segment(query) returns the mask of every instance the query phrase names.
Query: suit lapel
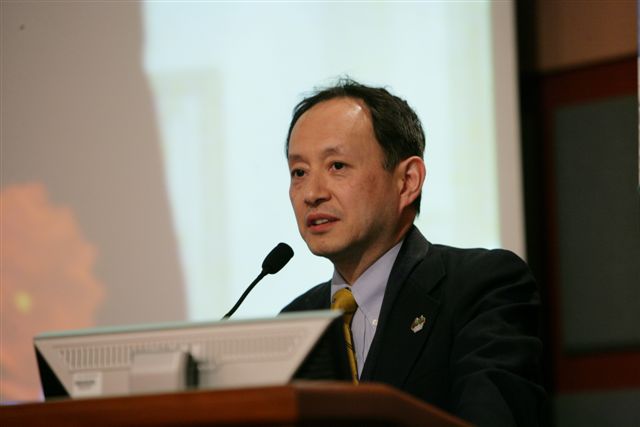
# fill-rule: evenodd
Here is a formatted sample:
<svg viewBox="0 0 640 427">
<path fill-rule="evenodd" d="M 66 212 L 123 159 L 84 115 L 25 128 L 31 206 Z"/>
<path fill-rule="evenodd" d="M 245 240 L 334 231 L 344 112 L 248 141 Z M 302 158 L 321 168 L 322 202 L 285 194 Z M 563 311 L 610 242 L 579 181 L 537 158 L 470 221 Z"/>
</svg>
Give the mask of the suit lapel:
<svg viewBox="0 0 640 427">
<path fill-rule="evenodd" d="M 386 289 L 377 329 L 360 379 L 382 381 L 400 387 L 404 382 L 426 342 L 438 312 L 439 302 L 428 295 L 445 275 L 444 266 L 439 254 L 435 253 L 426 240 L 414 226 L 408 234 L 392 269 Z"/>
</svg>

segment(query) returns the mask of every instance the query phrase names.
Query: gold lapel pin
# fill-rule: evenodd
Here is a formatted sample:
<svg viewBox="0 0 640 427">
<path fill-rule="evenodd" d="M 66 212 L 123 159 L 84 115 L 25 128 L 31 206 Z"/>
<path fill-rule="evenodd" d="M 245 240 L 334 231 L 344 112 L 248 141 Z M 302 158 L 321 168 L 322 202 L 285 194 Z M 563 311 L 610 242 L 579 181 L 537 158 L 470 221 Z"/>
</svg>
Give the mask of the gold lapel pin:
<svg viewBox="0 0 640 427">
<path fill-rule="evenodd" d="M 416 333 L 422 330 L 425 324 L 426 320 L 425 316 L 424 315 L 420 315 L 420 316 L 415 318 L 412 323 L 410 328 L 412 332 Z"/>
</svg>

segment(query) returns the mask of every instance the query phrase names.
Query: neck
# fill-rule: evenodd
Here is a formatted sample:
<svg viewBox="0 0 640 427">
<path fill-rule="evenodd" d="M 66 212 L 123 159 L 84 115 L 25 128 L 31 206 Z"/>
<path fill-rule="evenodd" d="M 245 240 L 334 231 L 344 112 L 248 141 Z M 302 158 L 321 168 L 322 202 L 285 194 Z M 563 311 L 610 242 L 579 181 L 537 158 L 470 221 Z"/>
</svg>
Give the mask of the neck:
<svg viewBox="0 0 640 427">
<path fill-rule="evenodd" d="M 402 240 L 408 231 L 412 224 L 412 222 L 401 227 L 399 231 L 391 238 L 387 240 L 383 243 L 372 247 L 368 247 L 360 250 L 357 248 L 352 248 L 353 250 L 341 257 L 337 258 L 331 260 L 338 272 L 347 283 L 351 285 L 372 265 L 387 252 Z"/>
</svg>

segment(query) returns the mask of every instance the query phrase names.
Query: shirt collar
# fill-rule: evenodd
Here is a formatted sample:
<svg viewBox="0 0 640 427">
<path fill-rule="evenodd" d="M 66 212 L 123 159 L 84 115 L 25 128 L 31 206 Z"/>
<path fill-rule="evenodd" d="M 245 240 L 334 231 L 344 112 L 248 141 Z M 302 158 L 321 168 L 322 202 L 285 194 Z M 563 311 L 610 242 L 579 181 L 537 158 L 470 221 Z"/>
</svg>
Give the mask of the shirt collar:
<svg viewBox="0 0 640 427">
<path fill-rule="evenodd" d="M 371 320 L 377 320 L 381 307 L 387 282 L 391 271 L 404 240 L 402 240 L 383 255 L 362 274 L 350 287 L 359 309 Z M 333 277 L 331 281 L 331 295 L 343 288 L 349 286 L 339 272 L 334 268 Z"/>
</svg>

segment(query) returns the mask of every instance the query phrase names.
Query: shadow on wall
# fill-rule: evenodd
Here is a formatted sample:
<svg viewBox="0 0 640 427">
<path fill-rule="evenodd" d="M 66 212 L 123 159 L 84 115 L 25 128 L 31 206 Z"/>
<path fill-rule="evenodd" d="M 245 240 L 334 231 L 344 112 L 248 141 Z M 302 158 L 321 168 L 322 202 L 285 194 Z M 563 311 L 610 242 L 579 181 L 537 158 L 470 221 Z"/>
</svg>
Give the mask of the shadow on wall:
<svg viewBox="0 0 640 427">
<path fill-rule="evenodd" d="M 179 320 L 186 318 L 184 289 L 166 191 L 158 133 L 149 88 L 142 69 L 142 20 L 140 4 L 132 2 L 58 2 L 2 3 L 2 284 L 2 378 L 0 400 L 28 400 L 38 398 L 35 359 L 22 353 L 31 343 L 33 334 L 48 330 L 104 325 Z M 8 376 L 9 363 L 17 374 Z M 17 384 L 10 387 L 4 381 L 9 378 Z"/>
</svg>

